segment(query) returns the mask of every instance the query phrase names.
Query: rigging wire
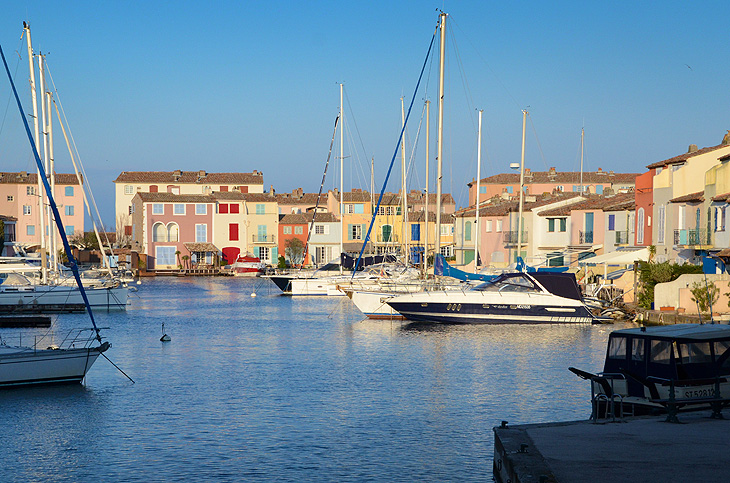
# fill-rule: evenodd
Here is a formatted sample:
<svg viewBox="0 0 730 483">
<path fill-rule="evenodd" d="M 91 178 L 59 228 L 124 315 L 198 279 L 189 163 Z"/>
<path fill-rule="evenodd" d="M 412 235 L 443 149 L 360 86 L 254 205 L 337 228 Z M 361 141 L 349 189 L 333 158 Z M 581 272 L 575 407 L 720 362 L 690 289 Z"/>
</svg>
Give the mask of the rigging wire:
<svg viewBox="0 0 730 483">
<path fill-rule="evenodd" d="M 541 155 L 546 171 L 550 170 L 549 169 L 547 163 L 545 159 L 544 153 L 541 146 L 538 135 L 533 122 L 532 119 L 531 114 L 528 109 L 528 111 L 527 116 L 530 121 L 530 125 L 533 131 L 539 151 Z"/>
<path fill-rule="evenodd" d="M 9 91 L 8 98 L 4 112 L 2 121 L 0 124 L 0 137 L 3 131 L 12 97 L 12 92 Z M 17 78 L 17 74 L 19 67 L 20 61 L 22 60 L 22 56 L 20 53 L 20 44 L 15 51 L 18 57 L 13 75 L 13 78 L 16 79 Z M 20 43 L 22 46 L 22 35 L 21 37 Z"/>
<path fill-rule="evenodd" d="M 400 133 L 386 176 L 385 180 L 381 189 L 377 205 L 375 211 L 377 212 L 381 204 L 386 186 L 394 165 L 395 159 L 398 153 L 412 108 L 421 83 L 436 36 L 436 31 L 434 31 L 428 49 L 412 98 L 402 127 Z M 367 234 L 365 238 L 359 255 L 353 271 L 352 278 L 353 278 L 359 267 L 361 259 L 371 235 L 372 229 L 375 222 L 375 216 L 373 216 L 370 223 Z"/>
</svg>

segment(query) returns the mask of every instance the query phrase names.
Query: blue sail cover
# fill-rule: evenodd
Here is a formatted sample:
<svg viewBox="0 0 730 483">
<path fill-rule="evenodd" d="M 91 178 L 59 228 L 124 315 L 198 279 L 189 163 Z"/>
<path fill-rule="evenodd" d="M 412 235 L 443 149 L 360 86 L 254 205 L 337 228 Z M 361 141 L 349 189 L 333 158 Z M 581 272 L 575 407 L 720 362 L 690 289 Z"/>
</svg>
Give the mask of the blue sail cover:
<svg viewBox="0 0 730 483">
<path fill-rule="evenodd" d="M 450 266 L 441 254 L 435 254 L 434 273 L 435 275 L 446 276 L 465 281 L 472 280 L 489 281 L 497 277 L 495 275 L 479 274 L 469 273 Z"/>
</svg>

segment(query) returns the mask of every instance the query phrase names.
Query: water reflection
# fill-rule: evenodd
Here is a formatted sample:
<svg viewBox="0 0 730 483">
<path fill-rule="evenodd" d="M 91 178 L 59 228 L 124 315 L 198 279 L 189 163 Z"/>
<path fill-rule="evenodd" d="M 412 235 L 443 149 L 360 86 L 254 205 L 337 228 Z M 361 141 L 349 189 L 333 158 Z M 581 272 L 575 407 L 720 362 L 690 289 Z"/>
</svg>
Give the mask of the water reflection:
<svg viewBox="0 0 730 483">
<path fill-rule="evenodd" d="M 138 382 L 132 385 L 106 362 L 99 359 L 87 377 L 87 385 L 0 392 L 0 412 L 8 438 L 0 439 L 1 454 L 31 455 L 27 462 L 14 461 L 4 470 L 10 481 L 50 479 L 122 481 L 365 480 L 489 480 L 491 476 L 492 428 L 504 418 L 513 423 L 586 418 L 589 411 L 588 386 L 566 370 L 570 364 L 591 371 L 600 370 L 608 333 L 614 326 L 444 326 L 364 319 L 347 298 L 294 298 L 266 292 L 259 280 L 170 278 L 144 282 L 129 312 L 97 314 L 113 347 L 107 354 Z M 85 323 L 82 315 L 62 315 L 56 323 L 63 328 Z M 159 341 L 162 322 L 173 340 L 165 345 Z"/>
</svg>

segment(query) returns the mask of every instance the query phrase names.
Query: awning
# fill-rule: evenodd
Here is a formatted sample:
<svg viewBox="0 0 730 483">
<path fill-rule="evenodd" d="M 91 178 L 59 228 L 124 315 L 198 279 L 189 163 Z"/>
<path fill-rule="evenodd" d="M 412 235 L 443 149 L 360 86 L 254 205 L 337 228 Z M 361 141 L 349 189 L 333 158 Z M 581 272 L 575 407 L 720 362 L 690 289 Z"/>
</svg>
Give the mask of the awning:
<svg viewBox="0 0 730 483">
<path fill-rule="evenodd" d="M 626 265 L 633 264 L 636 260 L 647 261 L 649 258 L 649 249 L 645 247 L 631 250 L 624 250 L 616 251 L 590 258 L 585 259 L 578 262 L 581 265 L 587 265 L 591 266 L 598 265 Z"/>
<path fill-rule="evenodd" d="M 217 247 L 211 243 L 184 243 L 184 246 L 191 252 L 212 252 L 216 253 L 220 251 Z"/>
</svg>

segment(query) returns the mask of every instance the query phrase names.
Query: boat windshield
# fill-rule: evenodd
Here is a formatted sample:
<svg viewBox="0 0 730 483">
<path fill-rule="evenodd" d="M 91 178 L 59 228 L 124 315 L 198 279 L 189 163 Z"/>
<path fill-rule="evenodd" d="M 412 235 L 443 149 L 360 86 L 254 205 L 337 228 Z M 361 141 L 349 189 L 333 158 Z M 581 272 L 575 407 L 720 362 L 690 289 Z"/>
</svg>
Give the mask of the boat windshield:
<svg viewBox="0 0 730 483">
<path fill-rule="evenodd" d="M 531 280 L 527 276 L 520 274 L 510 274 L 501 276 L 494 280 L 486 282 L 474 288 L 473 290 L 489 292 L 498 292 L 502 293 L 507 292 L 532 293 L 537 293 L 541 292 L 540 288 Z"/>
</svg>

